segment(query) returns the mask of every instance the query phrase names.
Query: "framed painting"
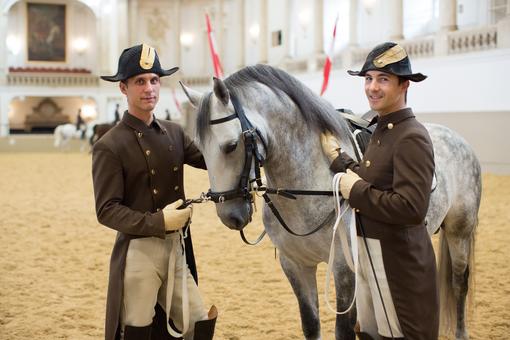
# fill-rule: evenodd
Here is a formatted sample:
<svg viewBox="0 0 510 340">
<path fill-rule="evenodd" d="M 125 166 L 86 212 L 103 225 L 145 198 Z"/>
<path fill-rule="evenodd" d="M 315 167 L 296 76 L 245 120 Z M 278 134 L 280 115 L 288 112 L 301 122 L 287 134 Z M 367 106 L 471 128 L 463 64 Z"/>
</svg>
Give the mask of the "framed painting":
<svg viewBox="0 0 510 340">
<path fill-rule="evenodd" d="M 60 4 L 27 3 L 27 37 L 28 61 L 51 62 L 66 62 L 66 5 Z"/>
</svg>

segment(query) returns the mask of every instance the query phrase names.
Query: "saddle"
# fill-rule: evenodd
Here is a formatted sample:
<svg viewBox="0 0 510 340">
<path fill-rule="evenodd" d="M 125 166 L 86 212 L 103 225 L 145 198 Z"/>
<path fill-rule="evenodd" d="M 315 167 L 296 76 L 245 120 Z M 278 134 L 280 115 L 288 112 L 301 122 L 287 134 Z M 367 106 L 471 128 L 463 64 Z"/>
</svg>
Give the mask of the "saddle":
<svg viewBox="0 0 510 340">
<path fill-rule="evenodd" d="M 371 116 L 371 110 L 365 115 L 361 117 L 355 115 L 352 111 L 348 109 L 341 108 L 336 110 L 347 120 L 354 139 L 354 143 L 356 147 L 359 160 L 364 153 L 377 124 L 374 123 Z"/>
</svg>

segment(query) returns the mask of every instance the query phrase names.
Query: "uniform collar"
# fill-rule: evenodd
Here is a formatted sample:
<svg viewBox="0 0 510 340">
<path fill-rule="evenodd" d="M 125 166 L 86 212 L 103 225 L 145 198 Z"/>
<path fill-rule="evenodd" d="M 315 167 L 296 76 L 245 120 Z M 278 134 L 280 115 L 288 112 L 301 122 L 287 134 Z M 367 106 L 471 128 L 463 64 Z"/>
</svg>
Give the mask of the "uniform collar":
<svg viewBox="0 0 510 340">
<path fill-rule="evenodd" d="M 389 124 L 395 125 L 405 119 L 415 117 L 413 113 L 411 108 L 405 108 L 391 113 L 382 117 L 377 116 L 377 124 L 382 127 L 386 126 Z"/>
<path fill-rule="evenodd" d="M 147 132 L 151 130 L 151 128 L 155 128 L 158 131 L 162 131 L 160 132 L 166 133 L 166 129 L 162 126 L 158 119 L 154 117 L 153 121 L 152 121 L 150 126 L 147 126 L 146 123 L 131 114 L 126 110 L 123 115 L 122 120 L 122 122 L 129 126 L 133 129 L 139 132 Z"/>
</svg>

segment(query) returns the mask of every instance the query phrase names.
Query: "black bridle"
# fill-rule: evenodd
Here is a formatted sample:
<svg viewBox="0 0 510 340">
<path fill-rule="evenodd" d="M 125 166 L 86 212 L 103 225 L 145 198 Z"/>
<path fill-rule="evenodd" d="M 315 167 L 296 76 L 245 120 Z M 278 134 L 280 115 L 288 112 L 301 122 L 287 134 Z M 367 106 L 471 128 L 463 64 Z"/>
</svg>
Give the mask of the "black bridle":
<svg viewBox="0 0 510 340">
<path fill-rule="evenodd" d="M 322 229 L 329 221 L 333 219 L 335 212 L 334 210 L 316 227 L 307 233 L 299 234 L 290 229 L 277 209 L 271 200 L 268 194 L 275 194 L 290 199 L 296 199 L 296 195 L 321 196 L 333 196 L 333 191 L 303 190 L 296 190 L 264 187 L 261 180 L 261 174 L 260 169 L 263 165 L 264 159 L 258 149 L 257 140 L 257 135 L 262 143 L 267 155 L 267 146 L 260 132 L 248 119 L 237 97 L 230 93 L 230 98 L 234 107 L 234 113 L 226 117 L 210 120 L 211 125 L 220 124 L 237 118 L 240 121 L 245 148 L 245 157 L 244 164 L 239 183 L 237 187 L 231 190 L 218 192 L 208 191 L 206 197 L 216 203 L 222 203 L 229 200 L 241 198 L 252 204 L 254 203 L 252 192 L 263 192 L 262 197 L 276 218 L 286 231 L 295 236 L 308 236 Z M 256 179 L 250 180 L 250 174 L 252 166 L 252 160 Z M 257 182 L 257 187 L 256 191 L 251 189 L 252 182 Z M 241 236 L 244 242 L 251 244 L 245 238 L 241 230 Z M 259 237 L 255 244 L 259 242 L 265 234 L 263 233 Z"/>
<path fill-rule="evenodd" d="M 244 111 L 237 98 L 230 92 L 230 98 L 234 107 L 234 113 L 226 117 L 214 120 L 210 120 L 210 125 L 220 124 L 237 118 L 240 121 L 245 149 L 245 159 L 239 183 L 235 189 L 219 192 L 208 191 L 207 195 L 213 202 L 218 203 L 238 198 L 242 198 L 248 202 L 253 203 L 253 199 L 251 187 L 250 176 L 252 161 L 254 162 L 255 180 L 258 186 L 262 188 L 260 169 L 263 165 L 264 159 L 258 149 L 257 140 L 257 135 L 266 149 L 268 149 L 258 129 L 252 125 L 246 116 Z"/>
</svg>

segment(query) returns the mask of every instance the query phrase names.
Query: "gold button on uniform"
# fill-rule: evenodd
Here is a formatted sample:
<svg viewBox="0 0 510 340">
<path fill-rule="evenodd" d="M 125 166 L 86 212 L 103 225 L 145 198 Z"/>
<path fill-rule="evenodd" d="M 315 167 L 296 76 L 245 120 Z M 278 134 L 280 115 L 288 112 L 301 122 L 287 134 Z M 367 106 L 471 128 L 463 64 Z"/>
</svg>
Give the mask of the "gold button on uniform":
<svg viewBox="0 0 510 340">
<path fill-rule="evenodd" d="M 366 162 L 365 160 L 365 165 L 367 168 L 370 167 L 371 163 L 368 159 Z"/>
<path fill-rule="evenodd" d="M 140 132 L 137 133 L 138 138 L 140 138 L 144 135 Z"/>
<path fill-rule="evenodd" d="M 157 189 L 153 189 L 153 193 L 155 196 L 158 192 L 158 190 Z"/>
<path fill-rule="evenodd" d="M 377 145 L 380 145 L 381 144 L 380 140 L 377 140 Z"/>
<path fill-rule="evenodd" d="M 156 211 L 158 212 L 162 209 L 159 208 L 157 208 Z"/>
<path fill-rule="evenodd" d="M 156 173 L 154 169 L 151 169 L 150 173 L 152 174 L 150 175 L 155 175 L 155 173 Z"/>
<path fill-rule="evenodd" d="M 394 126 L 392 123 L 388 123 L 387 128 L 391 130 Z"/>
<path fill-rule="evenodd" d="M 179 189 L 179 186 L 175 186 L 174 189 L 176 191 L 180 190 Z"/>
<path fill-rule="evenodd" d="M 150 150 L 146 150 L 145 152 L 147 156 L 149 156 L 151 152 Z"/>
<path fill-rule="evenodd" d="M 359 209 L 355 209 L 355 212 L 358 213 L 361 211 Z"/>
<path fill-rule="evenodd" d="M 173 169 L 174 172 L 178 171 L 179 167 L 178 169 L 178 166 L 174 166 Z"/>
</svg>

